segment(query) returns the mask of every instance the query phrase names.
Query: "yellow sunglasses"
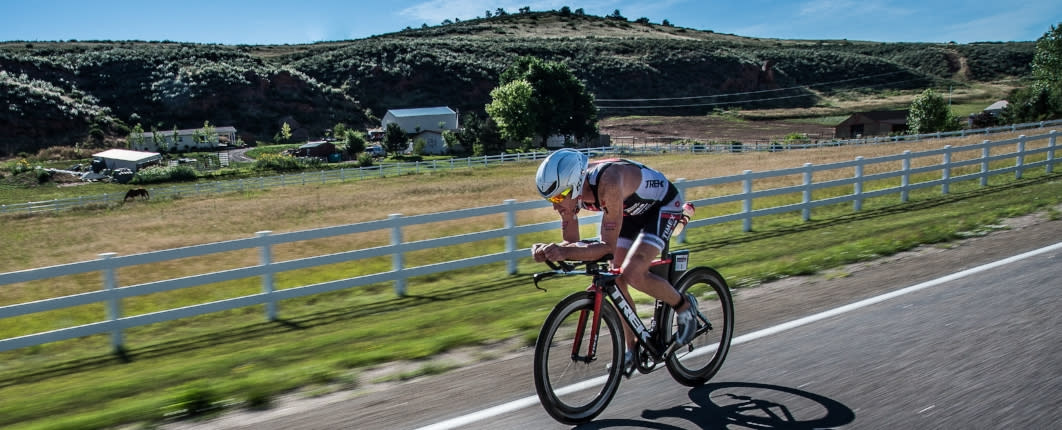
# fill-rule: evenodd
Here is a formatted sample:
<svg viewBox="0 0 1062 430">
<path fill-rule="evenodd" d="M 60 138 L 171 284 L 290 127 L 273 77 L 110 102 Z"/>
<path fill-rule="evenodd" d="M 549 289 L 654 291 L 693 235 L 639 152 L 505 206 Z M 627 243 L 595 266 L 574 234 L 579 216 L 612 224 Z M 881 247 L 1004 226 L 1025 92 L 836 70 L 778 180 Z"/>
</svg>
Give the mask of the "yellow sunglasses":
<svg viewBox="0 0 1062 430">
<path fill-rule="evenodd" d="M 552 203 L 559 203 L 564 200 L 567 196 L 571 194 L 573 187 L 568 187 L 567 189 L 547 199 Z"/>
</svg>

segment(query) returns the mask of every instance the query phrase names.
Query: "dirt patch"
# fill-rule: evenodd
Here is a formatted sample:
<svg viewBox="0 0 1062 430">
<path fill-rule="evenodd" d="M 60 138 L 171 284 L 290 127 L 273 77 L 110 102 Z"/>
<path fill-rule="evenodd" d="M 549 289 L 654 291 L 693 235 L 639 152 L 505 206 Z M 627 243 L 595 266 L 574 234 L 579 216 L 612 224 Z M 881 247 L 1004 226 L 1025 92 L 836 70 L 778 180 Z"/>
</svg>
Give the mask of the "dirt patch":
<svg viewBox="0 0 1062 430">
<path fill-rule="evenodd" d="M 803 123 L 794 121 L 764 120 L 751 121 L 713 116 L 686 117 L 642 116 L 604 118 L 599 123 L 600 133 L 609 135 L 615 144 L 653 144 L 664 143 L 685 138 L 694 140 L 719 142 L 740 141 L 744 143 L 767 142 L 779 140 L 792 133 L 802 133 L 813 139 L 832 139 L 834 134 L 834 128 L 819 124 Z"/>
</svg>

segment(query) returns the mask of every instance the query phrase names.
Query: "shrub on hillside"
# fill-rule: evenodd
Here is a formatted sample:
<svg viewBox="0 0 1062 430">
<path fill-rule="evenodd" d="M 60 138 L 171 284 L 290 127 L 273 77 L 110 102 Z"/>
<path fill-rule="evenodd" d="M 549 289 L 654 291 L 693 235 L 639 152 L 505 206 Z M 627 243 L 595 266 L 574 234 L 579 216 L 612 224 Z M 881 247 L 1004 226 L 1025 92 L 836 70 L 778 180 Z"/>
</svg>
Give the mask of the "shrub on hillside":
<svg viewBox="0 0 1062 430">
<path fill-rule="evenodd" d="M 267 153 L 262 155 L 254 162 L 254 170 L 270 170 L 278 172 L 283 172 L 296 171 L 308 168 L 320 167 L 322 164 L 322 160 L 318 158 L 299 158 L 286 154 L 271 154 Z"/>
<path fill-rule="evenodd" d="M 138 184 L 146 184 L 183 181 L 194 181 L 199 177 L 195 169 L 186 165 L 179 165 L 168 167 L 152 167 L 138 171 L 134 176 L 132 182 Z"/>
</svg>

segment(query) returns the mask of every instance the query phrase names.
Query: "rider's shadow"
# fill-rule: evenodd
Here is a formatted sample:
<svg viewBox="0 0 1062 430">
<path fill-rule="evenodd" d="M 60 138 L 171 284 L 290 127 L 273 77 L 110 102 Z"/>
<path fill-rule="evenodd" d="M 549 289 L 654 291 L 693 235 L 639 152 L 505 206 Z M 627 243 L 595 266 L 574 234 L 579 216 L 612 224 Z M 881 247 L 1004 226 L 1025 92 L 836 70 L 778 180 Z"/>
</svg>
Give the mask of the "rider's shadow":
<svg viewBox="0 0 1062 430">
<path fill-rule="evenodd" d="M 841 427 L 854 421 L 855 415 L 851 409 L 839 402 L 824 396 L 793 388 L 764 384 L 740 382 L 710 383 L 689 391 L 690 398 L 695 404 L 660 410 L 644 410 L 642 416 L 645 420 L 628 420 L 610 419 L 600 420 L 577 427 L 581 429 L 604 429 L 612 427 L 633 427 L 655 429 L 688 429 L 689 425 L 676 425 L 659 422 L 661 418 L 672 417 L 687 421 L 702 429 L 809 430 Z"/>
</svg>

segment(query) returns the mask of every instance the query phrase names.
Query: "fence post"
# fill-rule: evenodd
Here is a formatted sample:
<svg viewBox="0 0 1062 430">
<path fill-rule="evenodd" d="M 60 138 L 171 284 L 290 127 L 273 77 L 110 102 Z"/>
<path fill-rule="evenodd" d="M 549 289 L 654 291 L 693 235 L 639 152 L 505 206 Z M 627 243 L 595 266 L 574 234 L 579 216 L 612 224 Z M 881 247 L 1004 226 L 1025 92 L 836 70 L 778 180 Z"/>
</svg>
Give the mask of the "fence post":
<svg viewBox="0 0 1062 430">
<path fill-rule="evenodd" d="M 852 184 L 853 191 L 852 193 L 855 198 L 852 202 L 852 210 L 857 211 L 862 210 L 862 193 L 863 157 L 859 155 L 856 159 L 856 168 L 855 177 L 856 179 L 854 184 Z"/>
<path fill-rule="evenodd" d="M 112 349 L 117 354 L 123 354 L 124 350 L 124 344 L 123 333 L 117 322 L 122 316 L 121 301 L 116 295 L 117 284 L 115 270 L 112 265 L 108 264 L 110 259 L 118 254 L 111 252 L 98 254 L 104 262 L 103 276 L 104 290 L 108 292 L 110 297 L 107 302 L 107 319 L 113 325 L 112 334 Z"/>
<path fill-rule="evenodd" d="M 1053 130 L 1049 132 L 1050 136 L 1049 141 L 1049 149 L 1047 153 L 1046 166 L 1046 173 L 1051 174 L 1053 171 L 1053 167 L 1055 151 L 1056 144 L 1057 130 Z"/>
<path fill-rule="evenodd" d="M 398 296 L 405 296 L 406 288 L 406 279 L 400 274 L 404 267 L 404 256 L 399 248 L 402 244 L 402 233 L 400 221 L 402 215 L 397 213 L 388 215 L 388 219 L 392 222 L 391 237 L 391 245 L 395 250 L 392 255 L 392 270 L 400 276 L 395 280 L 394 289 Z"/>
<path fill-rule="evenodd" d="M 268 321 L 277 321 L 277 309 L 276 302 L 272 297 L 275 288 L 273 280 L 273 270 L 267 267 L 271 265 L 271 246 L 267 238 L 271 233 L 269 230 L 256 232 L 256 236 L 261 239 L 262 243 L 259 248 L 260 262 L 260 266 L 266 267 L 266 271 L 262 276 L 262 292 L 267 296 L 266 309 L 266 316 Z"/>
<path fill-rule="evenodd" d="M 506 250 L 509 254 L 517 250 L 517 238 L 514 232 L 516 225 L 516 218 L 515 211 L 513 208 L 517 200 L 515 199 L 507 199 L 503 201 L 506 207 L 505 222 L 505 227 L 507 232 L 506 239 Z M 513 257 L 508 260 L 508 273 L 512 275 L 517 273 L 517 258 Z"/>
<path fill-rule="evenodd" d="M 743 204 L 743 212 L 745 216 L 743 220 L 743 232 L 751 232 L 751 224 L 752 218 L 751 214 L 752 208 L 752 180 L 751 176 L 752 172 L 751 170 L 744 170 L 745 179 L 743 181 L 743 190 L 745 197 Z"/>
<path fill-rule="evenodd" d="M 911 150 L 905 150 L 903 153 L 904 157 L 902 161 L 902 169 L 903 173 L 901 177 L 901 203 L 905 203 L 908 202 L 909 194 L 910 175 L 911 161 Z"/>
<path fill-rule="evenodd" d="M 1016 161 L 1015 170 L 1015 179 L 1021 179 L 1023 174 L 1023 170 L 1025 154 L 1026 142 L 1026 135 L 1020 135 L 1018 144 Z"/>
<path fill-rule="evenodd" d="M 988 178 L 990 151 L 990 141 L 985 139 L 982 143 L 984 146 L 982 150 L 981 177 L 980 175 L 980 186 L 983 187 L 987 186 L 988 182 Z"/>
<path fill-rule="evenodd" d="M 942 194 L 949 194 L 950 175 L 951 153 L 951 145 L 947 145 L 943 148 L 945 149 L 942 166 L 942 183 L 941 188 Z"/>
<path fill-rule="evenodd" d="M 803 174 L 803 187 L 804 185 L 802 204 L 802 217 L 805 222 L 810 220 L 811 206 L 810 207 L 812 192 L 811 188 L 812 180 L 812 163 L 805 163 L 804 166 L 805 170 Z"/>
</svg>

